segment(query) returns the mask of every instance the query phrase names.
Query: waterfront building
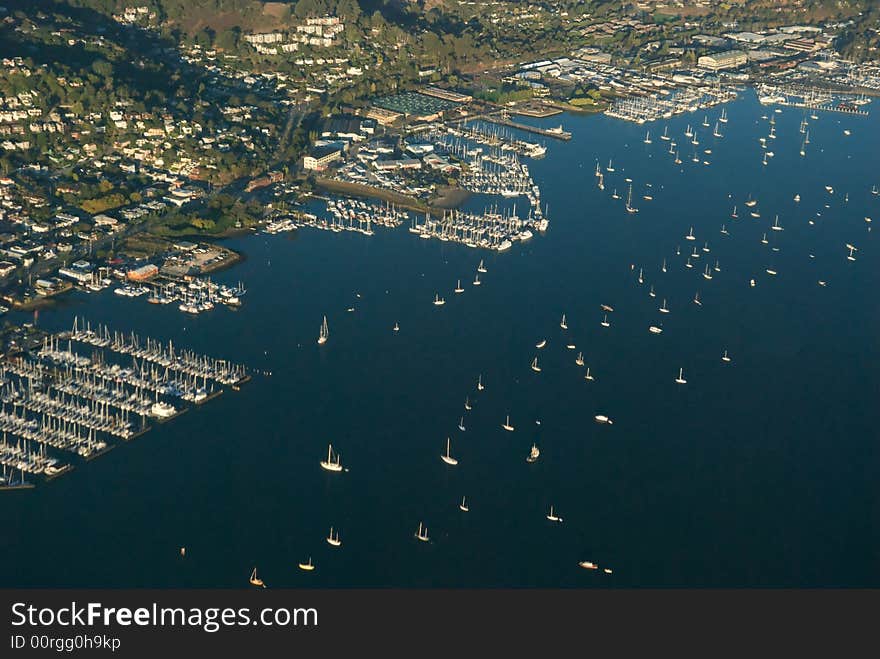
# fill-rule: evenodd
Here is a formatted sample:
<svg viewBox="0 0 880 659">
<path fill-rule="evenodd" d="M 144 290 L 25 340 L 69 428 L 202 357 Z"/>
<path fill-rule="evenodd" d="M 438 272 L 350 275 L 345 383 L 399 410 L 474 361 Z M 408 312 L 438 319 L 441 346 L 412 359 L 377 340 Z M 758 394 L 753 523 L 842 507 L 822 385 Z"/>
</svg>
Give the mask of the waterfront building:
<svg viewBox="0 0 880 659">
<path fill-rule="evenodd" d="M 748 58 L 745 52 L 740 50 L 730 50 L 702 56 L 698 60 L 698 66 L 704 68 L 716 71 L 723 69 L 737 68 L 747 63 Z"/>
</svg>

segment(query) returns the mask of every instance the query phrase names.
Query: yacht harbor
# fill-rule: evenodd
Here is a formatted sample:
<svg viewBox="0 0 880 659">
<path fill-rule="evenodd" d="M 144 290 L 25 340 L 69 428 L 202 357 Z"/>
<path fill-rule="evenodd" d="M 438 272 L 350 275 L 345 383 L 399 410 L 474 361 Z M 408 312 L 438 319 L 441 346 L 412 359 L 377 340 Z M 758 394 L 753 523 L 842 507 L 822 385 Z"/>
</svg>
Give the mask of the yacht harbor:
<svg viewBox="0 0 880 659">
<path fill-rule="evenodd" d="M 4 467 L 4 483 L 27 483 L 29 476 L 52 478 L 71 469 L 79 461 L 92 459 L 147 432 L 153 423 L 167 421 L 187 410 L 187 404 L 199 405 L 221 394 L 224 386 L 238 387 L 251 378 L 244 366 L 193 352 L 152 338 L 118 332 L 75 318 L 71 330 L 54 334 L 36 332 L 40 342 L 30 348 L 9 353 L 0 364 L 0 431 L 3 435 L 0 451 L 0 462 Z"/>
</svg>

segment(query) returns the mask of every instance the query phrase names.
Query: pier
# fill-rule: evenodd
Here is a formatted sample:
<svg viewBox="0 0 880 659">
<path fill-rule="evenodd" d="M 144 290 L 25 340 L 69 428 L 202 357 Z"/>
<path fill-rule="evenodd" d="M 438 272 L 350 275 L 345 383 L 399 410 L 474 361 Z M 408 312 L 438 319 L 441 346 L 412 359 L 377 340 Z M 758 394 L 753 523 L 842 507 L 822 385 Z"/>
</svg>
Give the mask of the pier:
<svg viewBox="0 0 880 659">
<path fill-rule="evenodd" d="M 492 123 L 555 139 L 566 141 L 572 139 L 572 133 L 567 131 L 563 130 L 561 125 L 555 129 L 546 129 L 525 124 L 513 121 L 503 112 L 501 116 L 489 115 L 482 115 L 476 118 Z"/>
</svg>

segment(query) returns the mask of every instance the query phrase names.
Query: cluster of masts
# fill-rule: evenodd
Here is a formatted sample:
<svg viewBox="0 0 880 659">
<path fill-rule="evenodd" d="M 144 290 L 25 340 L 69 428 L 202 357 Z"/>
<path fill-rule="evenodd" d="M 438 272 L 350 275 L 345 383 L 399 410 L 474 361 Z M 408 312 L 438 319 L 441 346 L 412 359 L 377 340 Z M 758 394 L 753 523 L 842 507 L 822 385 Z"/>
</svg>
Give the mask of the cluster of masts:
<svg viewBox="0 0 880 659">
<path fill-rule="evenodd" d="M 172 340 L 166 343 L 147 337 L 143 340 L 132 331 L 129 335 L 119 332 L 110 332 L 109 327 L 98 325 L 94 331 L 90 324 L 75 317 L 71 331 L 62 337 L 128 355 L 179 371 L 188 375 L 202 377 L 214 380 L 221 384 L 234 385 L 247 378 L 246 367 L 221 359 L 216 359 L 187 350 L 175 350 Z"/>
<path fill-rule="evenodd" d="M 538 220 L 530 214 L 525 220 L 517 216 L 514 208 L 512 212 L 504 211 L 498 212 L 497 208 L 488 209 L 481 214 L 469 213 L 457 210 L 445 211 L 441 217 L 436 218 L 426 214 L 424 223 L 417 224 L 415 218 L 409 230 L 423 238 L 434 238 L 444 241 L 457 242 L 473 248 L 483 248 L 504 251 L 510 248 L 515 240 L 524 241 L 534 237 L 530 227 L 540 231 L 545 231 L 549 223 L 545 218 Z"/>
<path fill-rule="evenodd" d="M 688 88 L 679 89 L 664 97 L 650 95 L 646 96 L 629 96 L 615 99 L 610 108 L 606 111 L 606 115 L 640 124 L 661 119 L 688 112 L 695 112 L 699 109 L 706 108 L 733 100 L 736 96 L 736 92 L 732 90 L 713 89 L 700 91 Z"/>
</svg>

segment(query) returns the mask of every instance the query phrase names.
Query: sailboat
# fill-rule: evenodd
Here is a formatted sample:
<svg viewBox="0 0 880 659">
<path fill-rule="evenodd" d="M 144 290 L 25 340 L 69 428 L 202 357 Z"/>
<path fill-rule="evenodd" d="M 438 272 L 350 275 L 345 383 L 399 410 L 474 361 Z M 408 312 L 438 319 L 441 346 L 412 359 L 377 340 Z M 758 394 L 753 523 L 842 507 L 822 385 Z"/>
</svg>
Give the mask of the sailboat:
<svg viewBox="0 0 880 659">
<path fill-rule="evenodd" d="M 320 345 L 326 343 L 329 337 L 329 329 L 326 316 L 324 316 L 322 324 L 320 329 L 319 336 L 317 342 Z"/>
<path fill-rule="evenodd" d="M 510 418 L 507 414 L 505 424 L 502 424 L 502 428 L 506 430 L 511 432 L 514 431 L 514 427 L 510 424 Z"/>
<path fill-rule="evenodd" d="M 607 172 L 612 172 L 612 174 L 615 170 L 612 166 L 612 161 L 613 160 L 609 159 L 609 163 L 606 169 Z"/>
<path fill-rule="evenodd" d="M 463 432 L 466 430 L 466 429 L 463 423 L 463 416 L 462 416 L 458 425 L 458 429 Z"/>
<path fill-rule="evenodd" d="M 535 344 L 537 349 L 541 349 L 546 346 L 547 341 L 545 340 L 547 339 L 542 339 L 542 340 Z"/>
<path fill-rule="evenodd" d="M 768 244 L 768 240 L 767 239 L 766 234 L 765 232 L 762 236 L 761 243 L 764 244 Z"/>
<path fill-rule="evenodd" d="M 527 463 L 533 463 L 537 461 L 540 455 L 540 451 L 534 442 L 531 448 L 529 454 L 526 459 Z"/>
<path fill-rule="evenodd" d="M 711 273 L 709 264 L 707 262 L 703 275 L 704 279 L 709 280 L 713 279 L 712 278 L 712 274 Z"/>
<path fill-rule="evenodd" d="M 721 123 L 727 123 L 728 119 L 726 113 L 726 109 L 722 107 L 722 112 L 720 117 L 719 120 Z"/>
<path fill-rule="evenodd" d="M 438 293 L 437 293 L 433 302 L 434 305 L 439 306 L 444 305 L 445 303 L 445 299 L 441 298 L 440 297 Z"/>
<path fill-rule="evenodd" d="M 664 298 L 660 307 L 659 310 L 662 313 L 669 313 L 669 310 L 667 306 L 666 299 Z"/>
<path fill-rule="evenodd" d="M 779 224 L 778 219 L 778 215 L 776 215 L 774 222 L 774 223 L 771 228 L 772 230 L 776 231 L 780 231 L 785 230 Z"/>
<path fill-rule="evenodd" d="M 693 301 L 696 305 L 700 306 L 703 304 L 702 303 L 699 298 L 699 292 L 697 291 L 693 300 Z"/>
<path fill-rule="evenodd" d="M 663 331 L 661 327 L 653 325 L 649 326 L 649 331 L 653 334 L 659 334 Z"/>
<path fill-rule="evenodd" d="M 615 187 L 612 194 L 611 197 L 611 198 L 617 200 L 621 197 L 620 196 L 617 192 Z"/>
<path fill-rule="evenodd" d="M 464 512 L 468 512 L 469 511 L 469 507 L 466 502 L 466 497 L 464 496 L 463 495 L 461 503 L 459 505 L 460 510 Z"/>
<path fill-rule="evenodd" d="M 562 518 L 555 514 L 553 506 L 551 504 L 550 510 L 546 517 L 550 521 L 558 523 L 563 521 Z"/>
<path fill-rule="evenodd" d="M 342 472 L 341 457 L 338 453 L 334 462 L 333 458 L 332 445 L 328 443 L 328 451 L 327 460 L 320 460 L 320 466 L 327 471 L 336 472 Z"/>
<path fill-rule="evenodd" d="M 663 273 L 667 272 L 666 259 L 664 258 L 662 263 L 661 270 Z"/>
<path fill-rule="evenodd" d="M 643 279 L 643 270 L 641 267 L 639 273 L 638 278 L 638 282 L 639 284 L 643 284 L 644 280 Z"/>
<path fill-rule="evenodd" d="M 597 177 L 601 175 L 600 164 L 599 166 L 598 160 L 596 164 L 595 176 Z"/>
<path fill-rule="evenodd" d="M 726 227 L 723 223 L 720 232 L 723 235 L 729 235 L 729 233 L 727 229 L 726 231 Z"/>
<path fill-rule="evenodd" d="M 415 536 L 418 540 L 424 542 L 428 542 L 429 538 L 427 528 L 422 522 L 419 522 L 419 526 L 417 532 Z"/>
<path fill-rule="evenodd" d="M 691 226 L 689 230 L 689 232 L 685 237 L 685 239 L 691 241 L 695 240 L 695 237 L 693 231 L 693 227 Z"/>
<path fill-rule="evenodd" d="M 716 122 L 713 132 L 713 136 L 717 138 L 721 138 L 723 136 L 722 135 L 720 131 L 718 122 Z"/>
<path fill-rule="evenodd" d="M 632 214 L 637 213 L 639 209 L 634 207 L 631 205 L 632 197 L 632 184 L 629 184 L 628 194 L 625 207 L 628 213 Z"/>
<path fill-rule="evenodd" d="M 453 466 L 458 464 L 458 460 L 451 456 L 450 449 L 451 451 L 451 439 L 447 437 L 447 442 L 446 453 L 441 456 L 444 462 L 448 464 Z"/>
<path fill-rule="evenodd" d="M 735 219 L 738 218 L 736 205 L 735 205 L 731 214 L 731 217 Z"/>
<path fill-rule="evenodd" d="M 602 327 L 610 327 L 610 321 L 609 323 L 607 314 L 605 314 L 602 322 L 600 323 Z"/>
<path fill-rule="evenodd" d="M 671 139 L 668 135 L 668 125 L 664 127 L 664 131 L 660 138 L 661 140 L 668 141 Z"/>
<path fill-rule="evenodd" d="M 536 372 L 541 372 L 541 369 L 539 365 L 538 366 L 538 361 L 537 356 L 536 356 L 531 364 L 531 369 Z"/>
<path fill-rule="evenodd" d="M 327 543 L 335 547 L 341 546 L 341 541 L 339 538 L 338 530 L 334 536 L 334 530 L 331 525 L 328 537 L 326 539 Z"/>
<path fill-rule="evenodd" d="M 472 407 L 469 402 L 469 398 L 467 396 L 465 402 L 464 407 L 466 411 L 470 411 L 472 408 Z"/>
<path fill-rule="evenodd" d="M 729 357 L 727 349 L 725 349 L 722 357 L 722 361 L 726 362 L 730 362 L 731 358 Z"/>
<path fill-rule="evenodd" d="M 563 313 L 562 318 L 560 323 L 560 327 L 565 330 L 569 328 L 568 327 L 566 323 L 566 317 Z"/>
<path fill-rule="evenodd" d="M 477 268 L 477 272 L 482 273 L 486 273 L 487 269 L 485 267 L 482 258 Z"/>
<path fill-rule="evenodd" d="M 706 115 L 704 115 L 704 122 L 703 120 L 702 125 L 703 127 L 707 127 L 710 125 L 708 120 L 708 116 Z"/>
<path fill-rule="evenodd" d="M 644 141 L 645 144 L 651 144 L 652 142 L 651 138 L 650 137 L 650 131 L 647 131 L 646 134 Z"/>
<path fill-rule="evenodd" d="M 398 332 L 400 328 L 399 329 L 399 325 L 396 321 L 395 324 L 393 328 L 393 331 Z"/>
<path fill-rule="evenodd" d="M 477 390 L 480 391 L 484 390 L 485 386 L 483 384 L 481 380 L 481 373 L 478 377 Z"/>
<path fill-rule="evenodd" d="M 307 563 L 299 563 L 298 566 L 301 569 L 305 571 L 310 571 L 314 570 L 315 566 L 312 562 L 312 558 L 310 556 Z"/>
<path fill-rule="evenodd" d="M 684 384 L 687 382 L 683 377 L 683 368 L 680 368 L 680 371 L 678 376 L 675 380 L 676 383 L 680 384 Z"/>
<path fill-rule="evenodd" d="M 454 290 L 455 294 L 459 294 L 464 292 L 464 287 L 463 289 L 461 285 L 460 278 L 457 282 L 456 288 Z"/>
<path fill-rule="evenodd" d="M 253 570 L 251 577 L 250 575 L 249 583 L 254 586 L 261 587 L 265 588 L 265 584 L 261 579 L 257 577 L 257 572 L 256 567 Z"/>
<path fill-rule="evenodd" d="M 587 367 L 584 380 L 589 381 L 594 381 L 594 376 L 592 376 L 590 371 L 590 367 Z"/>
<path fill-rule="evenodd" d="M 583 353 L 579 352 L 577 357 L 575 361 L 576 365 L 581 366 L 585 365 L 584 364 Z"/>
</svg>

